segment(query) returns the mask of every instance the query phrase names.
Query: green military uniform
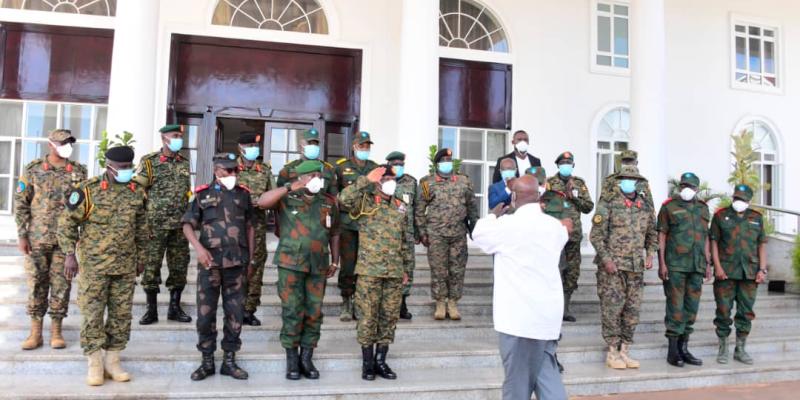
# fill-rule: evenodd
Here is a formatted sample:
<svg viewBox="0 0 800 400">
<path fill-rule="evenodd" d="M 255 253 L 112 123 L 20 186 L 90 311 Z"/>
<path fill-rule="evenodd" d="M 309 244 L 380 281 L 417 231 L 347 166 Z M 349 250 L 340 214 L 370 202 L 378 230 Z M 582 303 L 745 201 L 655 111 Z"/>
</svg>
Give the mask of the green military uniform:
<svg viewBox="0 0 800 400">
<path fill-rule="evenodd" d="M 327 193 L 334 196 L 338 195 L 339 189 L 336 168 L 331 164 L 322 160 L 318 160 L 323 164 L 322 177 L 324 183 L 321 192 Z M 309 160 L 302 154 L 300 159 L 291 161 L 282 168 L 279 173 L 277 179 L 276 187 L 281 187 L 288 183 L 293 181 L 297 176 L 296 168 L 303 162 Z M 303 132 L 303 139 L 307 144 L 311 141 L 320 141 L 318 131 L 312 128 Z"/>
<path fill-rule="evenodd" d="M 395 197 L 403 201 L 406 206 L 407 225 L 406 230 L 407 234 L 404 250 L 410 255 L 407 259 L 408 264 L 405 269 L 408 271 L 408 283 L 404 286 L 403 293 L 404 298 L 410 295 L 411 287 L 413 283 L 413 275 L 415 268 L 415 243 L 419 241 L 419 235 L 416 228 L 414 215 L 417 193 L 417 180 L 413 176 L 405 173 L 403 165 L 403 173 L 398 173 L 396 166 L 395 169 L 397 186 L 395 193 Z M 385 158 L 389 162 L 396 160 L 405 160 L 405 154 L 398 151 L 393 151 Z"/>
<path fill-rule="evenodd" d="M 619 180 L 619 171 L 611 174 L 605 178 L 601 187 L 601 193 L 598 201 L 607 199 L 614 196 Z M 648 181 L 643 177 L 637 181 L 636 192 L 643 197 L 647 201 L 651 208 L 655 209 L 651 190 Z M 620 157 L 622 162 L 632 162 L 634 166 L 638 159 L 638 152 L 631 150 L 625 150 L 621 152 Z"/>
</svg>

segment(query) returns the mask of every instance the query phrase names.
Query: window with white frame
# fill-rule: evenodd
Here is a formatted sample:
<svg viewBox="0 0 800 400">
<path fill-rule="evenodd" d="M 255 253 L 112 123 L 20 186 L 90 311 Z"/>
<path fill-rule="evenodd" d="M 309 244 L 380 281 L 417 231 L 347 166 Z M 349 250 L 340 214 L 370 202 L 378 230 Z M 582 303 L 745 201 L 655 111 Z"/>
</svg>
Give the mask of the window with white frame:
<svg viewBox="0 0 800 400">
<path fill-rule="evenodd" d="M 87 166 L 91 175 L 96 175 L 100 170 L 96 160 L 97 146 L 105 129 L 107 118 L 107 107 L 103 105 L 5 100 L 0 102 L 0 213 L 10 214 L 12 208 L 13 190 L 24 167 L 33 160 L 46 156 L 49 152 L 47 135 L 50 130 L 58 128 L 69 129 L 76 139 L 71 159 Z"/>
<path fill-rule="evenodd" d="M 756 88 L 773 89 L 779 87 L 778 64 L 778 27 L 735 21 L 732 28 L 733 41 L 733 86 L 740 88 Z"/>
<path fill-rule="evenodd" d="M 479 50 L 505 53 L 509 51 L 508 41 L 502 25 L 499 21 L 487 7 L 474 0 L 440 0 L 439 29 L 439 46 L 446 47 Z"/>
<path fill-rule="evenodd" d="M 475 128 L 440 126 L 438 133 L 438 147 L 452 149 L 454 157 L 461 160 L 460 173 L 469 177 L 476 195 L 479 199 L 481 216 L 486 214 L 488 205 L 488 188 L 491 183 L 491 179 L 497 159 L 507 153 L 507 145 L 510 141 L 508 131 L 504 131 Z"/>
<path fill-rule="evenodd" d="M 592 29 L 594 37 L 593 44 L 592 65 L 594 70 L 621 71 L 627 71 L 629 67 L 630 56 L 629 51 L 629 5 L 627 1 L 617 1 L 595 0 L 593 7 Z"/>
<path fill-rule="evenodd" d="M 322 7 L 317 0 L 219 0 L 213 15 L 212 24 L 221 25 L 294 32 L 322 34 L 328 34 L 328 24 L 326 15 Z"/>
<path fill-rule="evenodd" d="M 606 112 L 598 124 L 596 135 L 597 139 L 596 146 L 596 189 L 595 198 L 599 198 L 605 178 L 615 171 L 615 169 L 619 162 L 620 153 L 628 148 L 630 137 L 630 110 L 626 107 L 618 107 Z"/>
<path fill-rule="evenodd" d="M 755 153 L 755 160 L 753 164 L 755 170 L 761 184 L 761 189 L 754 194 L 753 203 L 769 206 L 780 207 L 780 165 L 778 143 L 775 133 L 769 125 L 763 121 L 756 119 L 745 124 L 739 133 L 749 132 L 753 134 L 752 146 Z"/>
<path fill-rule="evenodd" d="M 109 16 L 115 16 L 117 0 L 0 0 L 0 7 L 25 10 L 44 11 L 86 15 Z"/>
</svg>

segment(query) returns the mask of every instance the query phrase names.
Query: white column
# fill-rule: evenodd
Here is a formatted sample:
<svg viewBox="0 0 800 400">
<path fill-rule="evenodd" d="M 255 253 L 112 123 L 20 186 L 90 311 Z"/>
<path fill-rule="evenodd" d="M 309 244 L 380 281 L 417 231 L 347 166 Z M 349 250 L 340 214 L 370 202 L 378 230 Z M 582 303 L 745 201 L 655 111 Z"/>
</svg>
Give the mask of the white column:
<svg viewBox="0 0 800 400">
<path fill-rule="evenodd" d="M 159 10 L 159 0 L 118 0 L 116 12 L 109 99 L 109 111 L 107 129 L 111 137 L 124 131 L 133 132 L 136 141 L 134 145 L 137 159 L 157 147 L 153 142 L 155 127 L 155 114 L 154 103 L 156 80 L 156 56 Z"/>
<path fill-rule="evenodd" d="M 398 81 L 400 88 L 398 129 L 397 133 L 399 150 L 406 153 L 406 171 L 418 178 L 427 175 L 429 162 L 427 158 L 429 146 L 437 143 L 439 84 L 438 29 L 439 1 L 425 0 L 403 0 L 402 13 L 400 73 Z"/>
<path fill-rule="evenodd" d="M 654 200 L 658 204 L 666 198 L 668 173 L 666 156 L 665 103 L 665 33 L 664 0 L 631 0 L 630 56 L 631 60 L 631 148 L 639 153 L 639 171 L 649 180 Z"/>
</svg>

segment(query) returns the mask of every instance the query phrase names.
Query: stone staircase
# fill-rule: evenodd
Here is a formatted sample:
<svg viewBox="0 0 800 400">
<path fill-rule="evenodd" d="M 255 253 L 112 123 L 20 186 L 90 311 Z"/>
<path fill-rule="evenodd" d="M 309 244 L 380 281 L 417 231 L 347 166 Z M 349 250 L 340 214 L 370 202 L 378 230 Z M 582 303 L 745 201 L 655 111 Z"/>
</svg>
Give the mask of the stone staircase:
<svg viewBox="0 0 800 400">
<path fill-rule="evenodd" d="M 27 292 L 22 258 L 6 247 L 0 250 L 0 281 L 0 398 L 105 398 L 123 399 L 162 398 L 379 399 L 499 399 L 503 374 L 491 318 L 492 290 L 492 257 L 471 253 L 466 275 L 465 296 L 460 304 L 463 321 L 433 321 L 433 304 L 429 296 L 430 269 L 424 254 L 418 254 L 416 278 L 409 304 L 414 320 L 400 322 L 389 357 L 390 365 L 398 372 L 399 380 L 367 382 L 360 380 L 360 349 L 355 340 L 355 323 L 338 322 L 338 290 L 332 278 L 326 292 L 322 338 L 314 358 L 323 378 L 318 381 L 288 381 L 284 379 L 284 353 L 277 340 L 280 328 L 280 304 L 274 284 L 278 276 L 273 266 L 265 272 L 262 304 L 257 313 L 264 326 L 243 328 L 243 347 L 237 358 L 250 373 L 250 380 L 242 382 L 218 375 L 201 382 L 191 382 L 189 376 L 199 363 L 194 323 L 181 324 L 166 320 L 167 293 L 159 294 L 159 323 L 145 327 L 136 323 L 144 311 L 144 295 L 138 287 L 134 299 L 134 319 L 130 343 L 123 355 L 124 366 L 135 376 L 130 384 L 109 382 L 99 388 L 88 388 L 84 383 L 86 363 L 78 343 L 80 316 L 73 291 L 70 315 L 63 324 L 69 348 L 55 351 L 47 347 L 32 351 L 19 350 L 20 342 L 27 336 L 28 319 L 24 312 Z M 599 303 L 595 288 L 595 268 L 586 257 L 573 307 L 579 322 L 565 323 L 558 357 L 567 369 L 563 379 L 570 395 L 593 395 L 800 379 L 800 296 L 767 292 L 763 285 L 756 303 L 757 317 L 748 347 L 756 362 L 751 367 L 735 362 L 723 367 L 714 361 L 717 343 L 713 330 L 713 296 L 710 284 L 706 285 L 691 349 L 707 363 L 702 367 L 675 368 L 665 364 L 666 342 L 663 335 L 664 295 L 655 271 L 646 272 L 645 298 L 632 354 L 643 362 L 640 370 L 613 371 L 604 367 L 604 345 L 600 334 Z M 184 310 L 195 317 L 196 270 L 191 266 L 184 298 Z M 47 343 L 49 321 L 47 317 L 45 327 Z"/>
</svg>

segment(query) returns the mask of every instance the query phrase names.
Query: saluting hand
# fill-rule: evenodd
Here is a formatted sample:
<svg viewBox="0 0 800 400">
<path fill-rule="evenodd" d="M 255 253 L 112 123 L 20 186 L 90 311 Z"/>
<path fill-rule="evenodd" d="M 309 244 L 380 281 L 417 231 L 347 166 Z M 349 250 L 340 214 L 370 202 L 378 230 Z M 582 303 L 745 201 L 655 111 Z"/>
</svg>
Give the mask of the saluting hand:
<svg viewBox="0 0 800 400">
<path fill-rule="evenodd" d="M 307 174 L 300 177 L 291 184 L 291 191 L 295 191 L 304 188 L 306 185 L 313 177 L 311 174 Z"/>
<path fill-rule="evenodd" d="M 491 210 L 491 213 L 498 217 L 498 218 L 507 213 L 509 206 L 504 203 L 501 203 L 497 205 Z"/>
<path fill-rule="evenodd" d="M 382 177 L 385 173 L 387 168 L 383 167 L 379 167 L 374 169 L 367 174 L 367 178 L 369 182 L 375 183 L 379 183 Z"/>
</svg>

